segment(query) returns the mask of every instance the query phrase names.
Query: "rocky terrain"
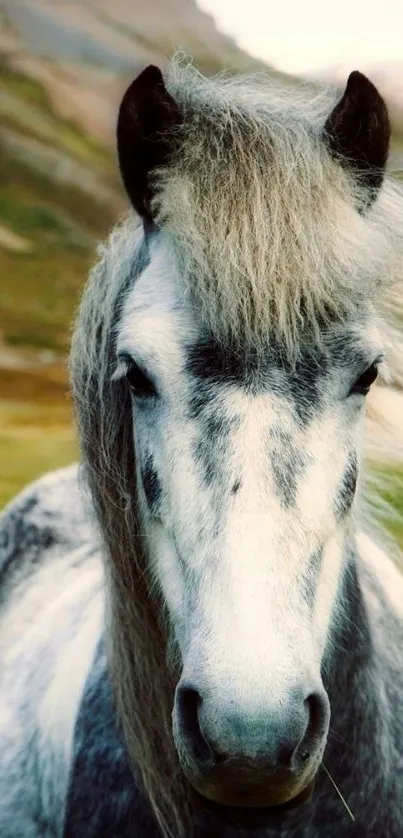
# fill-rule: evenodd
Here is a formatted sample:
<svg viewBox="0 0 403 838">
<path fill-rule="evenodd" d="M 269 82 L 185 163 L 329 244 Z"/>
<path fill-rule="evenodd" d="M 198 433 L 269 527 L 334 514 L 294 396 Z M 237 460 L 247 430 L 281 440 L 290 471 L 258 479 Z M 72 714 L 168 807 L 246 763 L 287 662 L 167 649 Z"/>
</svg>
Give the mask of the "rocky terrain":
<svg viewBox="0 0 403 838">
<path fill-rule="evenodd" d="M 228 38 L 218 32 L 211 18 L 199 9 L 193 0 L 128 0 L 94 0 L 62 2 L 58 0 L 2 0 L 2 6 L 10 27 L 3 33 L 0 49 L 6 54 L 13 68 L 34 78 L 44 86 L 52 103 L 62 116 L 78 121 L 90 134 L 105 142 L 110 141 L 114 127 L 114 119 L 122 88 L 122 79 L 132 77 L 149 63 L 164 65 L 173 52 L 180 51 L 190 55 L 204 72 L 213 72 L 224 68 L 249 69 L 258 64 L 243 52 Z"/>
</svg>

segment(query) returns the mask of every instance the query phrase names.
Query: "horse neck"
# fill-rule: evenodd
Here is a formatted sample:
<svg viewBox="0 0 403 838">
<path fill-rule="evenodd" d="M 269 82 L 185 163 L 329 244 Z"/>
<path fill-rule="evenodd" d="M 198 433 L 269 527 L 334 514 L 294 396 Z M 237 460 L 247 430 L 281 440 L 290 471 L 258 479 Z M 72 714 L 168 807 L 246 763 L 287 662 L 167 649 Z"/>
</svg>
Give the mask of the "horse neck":
<svg viewBox="0 0 403 838">
<path fill-rule="evenodd" d="M 366 746 L 368 750 L 367 758 L 375 769 L 379 753 L 378 767 L 385 763 L 385 751 L 389 737 L 385 720 L 387 716 L 385 682 L 385 676 L 375 643 L 371 615 L 365 600 L 359 572 L 359 558 L 354 542 L 349 541 L 345 546 L 346 554 L 345 571 L 341 585 L 342 614 L 336 622 L 330 644 L 329 660 L 327 664 L 328 676 L 325 680 L 332 710 L 330 735 L 325 759 L 333 766 L 337 766 L 345 780 L 349 774 L 352 779 L 357 775 L 358 761 L 362 766 Z"/>
</svg>

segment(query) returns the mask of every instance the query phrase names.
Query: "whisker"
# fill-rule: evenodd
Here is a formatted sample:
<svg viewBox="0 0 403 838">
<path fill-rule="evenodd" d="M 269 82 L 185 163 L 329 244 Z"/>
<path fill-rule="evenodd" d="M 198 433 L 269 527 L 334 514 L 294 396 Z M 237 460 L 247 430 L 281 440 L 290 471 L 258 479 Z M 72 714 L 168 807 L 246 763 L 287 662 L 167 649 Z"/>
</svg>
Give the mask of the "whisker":
<svg viewBox="0 0 403 838">
<path fill-rule="evenodd" d="M 343 736 L 341 736 L 338 732 L 331 728 L 329 730 L 329 736 L 330 736 L 335 739 L 344 744 L 345 744 L 345 740 Z"/>
<path fill-rule="evenodd" d="M 355 822 L 355 818 L 351 810 L 341 792 L 331 775 L 324 763 L 322 761 L 322 766 L 325 772 L 332 784 L 343 804 L 348 814 L 353 822 Z"/>
<path fill-rule="evenodd" d="M 329 731 L 328 735 L 330 739 L 331 738 L 341 743 L 348 749 L 352 750 L 352 747 L 343 736 L 334 729 L 329 727 Z"/>
</svg>

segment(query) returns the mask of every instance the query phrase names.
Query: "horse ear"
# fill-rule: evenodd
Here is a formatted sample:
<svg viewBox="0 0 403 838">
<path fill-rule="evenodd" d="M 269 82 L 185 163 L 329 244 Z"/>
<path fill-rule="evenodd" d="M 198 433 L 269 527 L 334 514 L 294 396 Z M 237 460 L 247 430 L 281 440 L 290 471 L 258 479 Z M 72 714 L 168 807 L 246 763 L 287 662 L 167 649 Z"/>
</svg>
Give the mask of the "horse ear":
<svg viewBox="0 0 403 838">
<path fill-rule="evenodd" d="M 355 71 L 350 74 L 344 94 L 328 118 L 324 128 L 324 137 L 329 149 L 339 160 L 342 165 L 356 173 L 361 184 L 369 190 L 367 205 L 373 201 L 382 183 L 388 155 L 391 129 L 387 107 L 383 99 L 373 84 L 361 72 Z"/>
<path fill-rule="evenodd" d="M 117 126 L 117 148 L 120 171 L 126 191 L 135 210 L 147 221 L 152 221 L 151 203 L 153 195 L 152 181 L 151 177 L 153 170 L 167 162 L 172 148 L 173 137 L 172 130 L 181 123 L 181 116 L 179 107 L 166 89 L 161 71 L 151 64 L 134 80 L 125 93 L 119 110 Z"/>
</svg>

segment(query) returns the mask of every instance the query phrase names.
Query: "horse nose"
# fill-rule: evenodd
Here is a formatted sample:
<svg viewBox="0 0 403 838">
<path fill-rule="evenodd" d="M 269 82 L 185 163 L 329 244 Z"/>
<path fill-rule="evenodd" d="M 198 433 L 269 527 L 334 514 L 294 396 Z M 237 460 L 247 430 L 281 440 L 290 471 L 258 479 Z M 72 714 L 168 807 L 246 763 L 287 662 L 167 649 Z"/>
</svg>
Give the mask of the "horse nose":
<svg viewBox="0 0 403 838">
<path fill-rule="evenodd" d="M 203 695 L 191 684 L 179 684 L 176 693 L 176 724 L 182 747 L 198 766 L 207 769 L 209 765 L 220 765 L 224 771 L 226 764 L 234 766 L 234 761 L 251 766 L 255 763 L 269 771 L 283 767 L 297 772 L 302 770 L 302 766 L 316 750 L 319 742 L 325 733 L 328 719 L 328 701 L 325 693 L 317 692 L 306 695 L 300 690 L 294 690 L 274 708 L 268 708 L 256 713 L 244 711 L 230 702 L 221 703 Z"/>
</svg>

